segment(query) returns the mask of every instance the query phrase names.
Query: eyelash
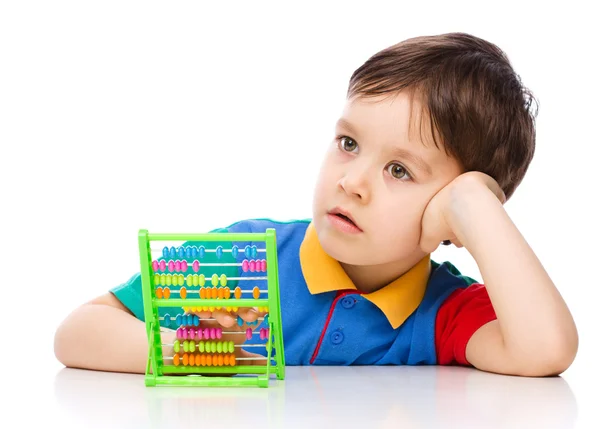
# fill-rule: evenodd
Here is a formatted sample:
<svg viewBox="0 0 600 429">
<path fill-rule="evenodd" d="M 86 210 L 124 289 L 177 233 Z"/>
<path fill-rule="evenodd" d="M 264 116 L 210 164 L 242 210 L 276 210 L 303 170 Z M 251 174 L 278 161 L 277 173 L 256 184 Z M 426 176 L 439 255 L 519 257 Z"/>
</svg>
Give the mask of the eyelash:
<svg viewBox="0 0 600 429">
<path fill-rule="evenodd" d="M 409 179 L 397 179 L 392 175 L 393 178 L 400 181 L 413 181 L 413 176 L 411 172 L 402 164 L 397 162 L 392 162 L 388 167 L 393 165 L 397 165 L 401 166 L 404 170 L 405 174 L 408 178 Z M 346 151 L 341 145 L 341 140 L 344 139 L 348 139 L 354 141 L 358 148 L 358 143 L 350 137 L 342 135 L 338 135 L 336 138 L 337 143 L 337 147 L 344 152 L 349 153 L 351 152 Z"/>
</svg>

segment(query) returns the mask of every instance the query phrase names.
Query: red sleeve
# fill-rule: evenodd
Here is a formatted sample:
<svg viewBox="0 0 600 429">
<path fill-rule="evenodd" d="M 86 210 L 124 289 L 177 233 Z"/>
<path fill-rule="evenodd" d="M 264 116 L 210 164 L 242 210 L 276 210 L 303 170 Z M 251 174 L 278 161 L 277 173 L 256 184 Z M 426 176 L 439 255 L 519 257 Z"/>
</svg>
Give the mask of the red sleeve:
<svg viewBox="0 0 600 429">
<path fill-rule="evenodd" d="M 436 321 L 435 332 L 435 339 L 438 365 L 470 365 L 466 358 L 466 347 L 469 340 L 476 330 L 490 321 L 496 319 L 496 315 L 484 284 L 475 283 L 465 288 L 460 289 L 452 293 L 439 309 Z"/>
</svg>

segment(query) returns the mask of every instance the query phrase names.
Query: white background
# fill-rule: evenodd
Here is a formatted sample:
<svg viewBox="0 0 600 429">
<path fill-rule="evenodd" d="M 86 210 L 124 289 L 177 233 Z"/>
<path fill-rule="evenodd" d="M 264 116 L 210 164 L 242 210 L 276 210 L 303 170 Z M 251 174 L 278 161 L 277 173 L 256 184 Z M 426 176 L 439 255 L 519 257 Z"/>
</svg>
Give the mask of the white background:
<svg viewBox="0 0 600 429">
<path fill-rule="evenodd" d="M 193 2 L 71 1 L 3 2 L 0 8 L 0 102 L 1 252 L 3 267 L 0 283 L 7 341 L 2 345 L 2 360 L 36 363 L 35 374 L 52 374 L 61 368 L 52 351 L 54 329 L 75 306 L 128 279 L 138 268 L 137 233 L 140 228 L 164 232 L 201 232 L 249 217 L 267 217 L 283 220 L 311 217 L 312 188 L 323 150 L 333 136 L 333 128 L 342 108 L 350 74 L 375 52 L 409 37 L 453 31 L 469 32 L 494 42 L 507 52 L 518 73 L 540 102 L 536 156 L 522 185 L 505 207 L 562 292 L 578 324 L 581 343 L 577 361 L 563 376 L 576 393 L 582 421 L 596 413 L 593 401 L 598 359 L 598 246 L 600 242 L 597 167 L 600 153 L 598 131 L 598 26 L 590 2 L 455 2 L 295 2 L 241 2 L 211 7 Z M 476 263 L 464 249 L 448 248 L 435 251 L 434 260 L 450 259 L 465 274 L 480 278 Z M 35 348 L 17 351 L 10 343 L 35 330 Z M 19 392 L 29 388 L 25 383 L 11 387 Z M 33 375 L 26 369 L 19 376 Z"/>
</svg>

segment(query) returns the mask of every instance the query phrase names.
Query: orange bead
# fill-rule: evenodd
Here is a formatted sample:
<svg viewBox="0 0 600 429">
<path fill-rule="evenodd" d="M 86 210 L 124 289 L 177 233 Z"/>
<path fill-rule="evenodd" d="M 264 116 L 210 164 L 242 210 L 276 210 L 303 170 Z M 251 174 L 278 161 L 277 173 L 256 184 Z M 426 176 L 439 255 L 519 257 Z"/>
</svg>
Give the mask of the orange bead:
<svg viewBox="0 0 600 429">
<path fill-rule="evenodd" d="M 219 288 L 218 291 L 218 297 L 219 299 L 223 299 L 224 297 L 224 292 L 223 288 Z"/>
<path fill-rule="evenodd" d="M 231 295 L 231 293 L 229 287 L 225 287 L 224 290 L 224 297 L 225 299 L 229 299 Z"/>
<path fill-rule="evenodd" d="M 223 366 L 223 355 L 218 355 L 218 366 Z"/>
<path fill-rule="evenodd" d="M 225 366 L 229 366 L 229 355 L 225 355 L 223 361 L 223 362 Z"/>
<path fill-rule="evenodd" d="M 200 354 L 200 358 L 201 366 L 206 366 L 206 355 L 202 354 L 201 356 Z"/>
<path fill-rule="evenodd" d="M 185 287 L 181 287 L 179 293 L 180 291 L 180 295 L 181 299 L 185 299 L 187 295 L 187 291 Z"/>
<path fill-rule="evenodd" d="M 202 299 L 206 299 L 206 290 L 205 288 L 201 288 L 200 291 L 200 298 Z"/>
<path fill-rule="evenodd" d="M 163 291 L 163 294 L 165 299 L 169 299 L 170 295 L 170 289 L 167 287 L 165 287 Z"/>
<path fill-rule="evenodd" d="M 180 362 L 180 359 L 179 354 L 175 354 L 173 357 L 173 364 L 176 366 L 178 366 Z"/>
<path fill-rule="evenodd" d="M 196 354 L 195 357 L 195 364 L 196 366 L 200 366 L 201 364 L 201 356 L 200 354 Z"/>
<path fill-rule="evenodd" d="M 210 355 L 206 355 L 206 360 L 207 366 L 212 366 L 212 356 Z"/>
<path fill-rule="evenodd" d="M 235 366 L 236 364 L 236 359 L 235 354 L 231 354 L 230 357 L 230 366 Z"/>
<path fill-rule="evenodd" d="M 260 297 L 260 291 L 258 286 L 255 286 L 253 289 L 253 295 L 254 299 L 259 299 Z"/>
<path fill-rule="evenodd" d="M 235 292 L 234 293 L 235 299 L 241 299 L 241 292 L 242 292 L 240 287 L 239 286 L 235 288 Z"/>
<path fill-rule="evenodd" d="M 217 287 L 213 286 L 211 290 L 212 292 L 212 298 L 215 299 L 217 298 L 218 294 L 218 292 Z"/>
<path fill-rule="evenodd" d="M 156 296 L 158 299 L 162 299 L 163 297 L 163 289 L 161 287 L 157 287 L 155 293 L 156 291 Z"/>
<path fill-rule="evenodd" d="M 184 352 L 182 362 L 184 366 L 187 366 L 188 364 L 188 355 L 189 354 L 185 353 Z"/>
</svg>

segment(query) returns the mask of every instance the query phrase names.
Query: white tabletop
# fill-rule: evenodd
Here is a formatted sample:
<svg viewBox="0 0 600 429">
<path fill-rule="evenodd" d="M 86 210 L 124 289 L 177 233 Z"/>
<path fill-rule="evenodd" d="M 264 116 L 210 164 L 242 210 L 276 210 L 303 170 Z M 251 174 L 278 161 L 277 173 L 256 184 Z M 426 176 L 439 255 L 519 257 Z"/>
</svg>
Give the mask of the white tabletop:
<svg viewBox="0 0 600 429">
<path fill-rule="evenodd" d="M 343 428 L 347 427 L 378 428 L 532 428 L 539 429 L 589 427 L 585 424 L 577 425 L 578 411 L 576 395 L 563 377 L 539 379 L 501 376 L 470 369 L 454 367 L 287 367 L 284 381 L 272 380 L 269 388 L 246 387 L 242 388 L 152 387 L 146 387 L 142 375 L 108 373 L 62 368 L 55 374 L 53 389 L 54 397 L 45 399 L 56 407 L 53 415 L 60 421 L 61 427 L 104 428 L 225 428 L 229 429 L 246 428 Z"/>
</svg>

